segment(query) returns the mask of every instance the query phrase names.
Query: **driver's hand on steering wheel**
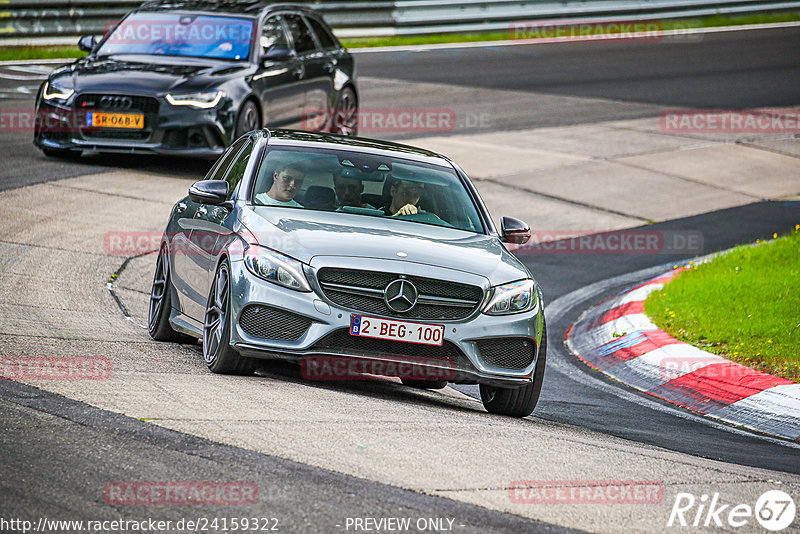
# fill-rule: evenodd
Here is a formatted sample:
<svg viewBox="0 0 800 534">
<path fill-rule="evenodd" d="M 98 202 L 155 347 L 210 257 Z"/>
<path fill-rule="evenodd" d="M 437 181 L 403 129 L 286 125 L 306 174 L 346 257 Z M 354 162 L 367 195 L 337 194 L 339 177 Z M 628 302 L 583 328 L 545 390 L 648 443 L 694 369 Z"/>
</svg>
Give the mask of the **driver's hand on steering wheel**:
<svg viewBox="0 0 800 534">
<path fill-rule="evenodd" d="M 418 213 L 418 208 L 412 204 L 406 204 L 392 216 L 407 215 L 412 215 Z"/>
</svg>

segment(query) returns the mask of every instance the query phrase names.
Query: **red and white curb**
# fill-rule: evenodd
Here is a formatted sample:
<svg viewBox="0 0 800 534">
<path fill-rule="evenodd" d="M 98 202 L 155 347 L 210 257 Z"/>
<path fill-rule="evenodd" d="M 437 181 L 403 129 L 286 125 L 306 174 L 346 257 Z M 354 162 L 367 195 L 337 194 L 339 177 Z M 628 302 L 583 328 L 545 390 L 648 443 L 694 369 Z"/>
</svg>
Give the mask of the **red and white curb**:
<svg viewBox="0 0 800 534">
<path fill-rule="evenodd" d="M 642 391 L 698 413 L 761 432 L 800 441 L 800 384 L 746 367 L 679 341 L 658 328 L 644 313 L 644 302 L 650 293 L 659 289 L 687 268 L 680 268 L 651 279 L 602 302 L 582 315 L 565 335 L 568 348 L 585 363 L 611 377 Z"/>
</svg>

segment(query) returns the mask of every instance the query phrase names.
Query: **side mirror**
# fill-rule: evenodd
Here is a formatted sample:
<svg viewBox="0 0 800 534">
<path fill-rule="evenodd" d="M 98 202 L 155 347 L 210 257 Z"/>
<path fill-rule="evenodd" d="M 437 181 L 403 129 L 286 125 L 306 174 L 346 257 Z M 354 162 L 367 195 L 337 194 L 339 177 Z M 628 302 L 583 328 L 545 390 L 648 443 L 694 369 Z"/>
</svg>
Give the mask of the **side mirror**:
<svg viewBox="0 0 800 534">
<path fill-rule="evenodd" d="M 221 205 L 226 204 L 228 193 L 228 183 L 223 180 L 204 180 L 194 183 L 189 189 L 189 196 L 192 201 L 203 204 L 214 205 Z"/>
<path fill-rule="evenodd" d="M 93 50 L 97 43 L 96 39 L 94 35 L 88 35 L 80 38 L 78 42 L 78 48 L 83 51 L 87 52 L 91 52 Z"/>
<path fill-rule="evenodd" d="M 526 243 L 531 237 L 530 227 L 525 222 L 515 218 L 509 217 L 501 217 L 501 240 L 504 242 L 521 245 Z"/>
<path fill-rule="evenodd" d="M 268 62 L 281 62 L 286 61 L 295 57 L 295 52 L 287 46 L 279 45 L 274 45 L 266 53 L 261 56 L 261 63 Z"/>
</svg>

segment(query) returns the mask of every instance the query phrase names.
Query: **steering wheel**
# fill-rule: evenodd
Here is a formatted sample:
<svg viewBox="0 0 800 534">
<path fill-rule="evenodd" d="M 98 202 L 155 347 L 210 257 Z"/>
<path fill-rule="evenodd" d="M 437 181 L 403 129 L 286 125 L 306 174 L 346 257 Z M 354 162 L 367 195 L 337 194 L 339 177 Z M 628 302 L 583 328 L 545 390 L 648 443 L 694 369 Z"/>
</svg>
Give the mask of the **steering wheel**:
<svg viewBox="0 0 800 534">
<path fill-rule="evenodd" d="M 431 212 L 425 211 L 421 211 L 415 214 L 394 216 L 393 218 L 398 219 L 431 224 L 449 227 L 454 227 L 452 225 Z"/>
</svg>

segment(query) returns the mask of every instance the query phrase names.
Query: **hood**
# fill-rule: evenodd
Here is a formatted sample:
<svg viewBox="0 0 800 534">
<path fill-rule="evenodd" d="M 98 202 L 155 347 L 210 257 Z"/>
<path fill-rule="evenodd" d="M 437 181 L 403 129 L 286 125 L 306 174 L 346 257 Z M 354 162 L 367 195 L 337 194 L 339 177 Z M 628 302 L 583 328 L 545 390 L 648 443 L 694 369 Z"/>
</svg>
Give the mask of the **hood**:
<svg viewBox="0 0 800 534">
<path fill-rule="evenodd" d="M 60 79 L 71 74 L 73 88 L 79 93 L 109 91 L 156 95 L 177 90 L 181 91 L 194 92 L 207 90 L 245 71 L 251 65 L 192 58 L 155 58 L 151 56 L 107 56 L 96 58 L 86 58 L 57 73 L 56 77 Z"/>
<path fill-rule="evenodd" d="M 341 213 L 270 207 L 256 207 L 243 210 L 241 220 L 256 237 L 261 245 L 271 248 L 308 264 L 316 257 L 333 256 L 358 257 L 398 261 L 398 252 L 406 253 L 405 261 L 466 272 L 487 278 L 492 286 L 531 276 L 526 269 L 502 244 L 497 237 L 430 225 Z"/>
</svg>

